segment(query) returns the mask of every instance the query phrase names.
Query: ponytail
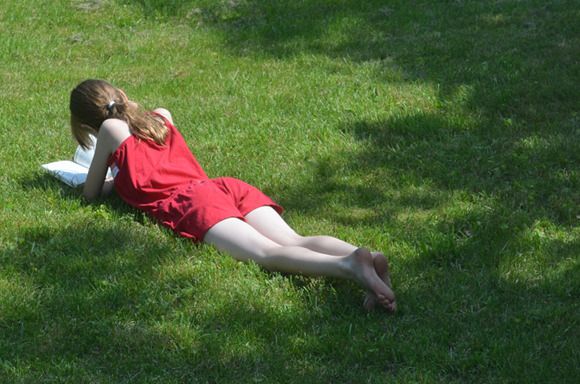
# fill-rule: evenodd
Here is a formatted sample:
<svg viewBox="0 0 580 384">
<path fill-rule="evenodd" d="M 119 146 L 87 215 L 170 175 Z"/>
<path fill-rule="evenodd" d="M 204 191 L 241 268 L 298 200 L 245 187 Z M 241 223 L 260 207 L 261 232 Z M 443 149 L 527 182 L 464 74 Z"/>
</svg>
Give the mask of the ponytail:
<svg viewBox="0 0 580 384">
<path fill-rule="evenodd" d="M 137 104 L 130 101 L 124 93 L 107 82 L 102 80 L 91 80 L 82 81 L 71 93 L 70 103 L 71 119 L 71 129 L 74 137 L 82 147 L 87 148 L 91 145 L 89 134 L 97 134 L 100 127 L 104 120 L 114 118 L 122 120 L 127 123 L 132 134 L 143 140 L 151 140 L 159 145 L 164 145 L 168 130 L 164 123 L 160 121 L 144 110 Z"/>
</svg>

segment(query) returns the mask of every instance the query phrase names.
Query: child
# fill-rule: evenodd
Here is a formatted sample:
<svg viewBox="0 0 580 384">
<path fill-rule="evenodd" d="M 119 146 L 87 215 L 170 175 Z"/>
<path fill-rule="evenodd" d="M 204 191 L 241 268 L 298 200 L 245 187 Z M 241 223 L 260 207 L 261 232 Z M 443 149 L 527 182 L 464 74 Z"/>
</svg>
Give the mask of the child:
<svg viewBox="0 0 580 384">
<path fill-rule="evenodd" d="M 390 286 L 387 260 L 383 254 L 370 252 L 329 236 L 299 236 L 281 217 L 282 208 L 258 189 L 240 180 L 226 177 L 209 179 L 189 149 L 182 136 L 174 126 L 170 112 L 161 108 L 147 113 L 137 104 L 129 100 L 123 91 L 102 80 L 85 80 L 71 92 L 70 104 L 72 133 L 81 146 L 87 147 L 90 143 L 89 134 L 97 136 L 96 151 L 82 192 L 89 201 L 109 193 L 114 185 L 116 192 L 130 205 L 146 212 L 182 236 L 211 244 L 241 261 L 252 260 L 268 270 L 316 276 L 329 276 L 354 279 L 368 290 L 364 303 L 365 308 L 370 309 L 377 303 L 393 313 L 396 309 L 395 296 Z M 109 165 L 115 179 L 104 180 Z"/>
</svg>

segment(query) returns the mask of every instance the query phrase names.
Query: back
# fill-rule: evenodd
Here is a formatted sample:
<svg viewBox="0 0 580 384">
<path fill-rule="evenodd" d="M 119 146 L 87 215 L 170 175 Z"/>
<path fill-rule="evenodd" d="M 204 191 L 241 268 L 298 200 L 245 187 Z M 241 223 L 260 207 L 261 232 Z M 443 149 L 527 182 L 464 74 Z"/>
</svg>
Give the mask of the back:
<svg viewBox="0 0 580 384">
<path fill-rule="evenodd" d="M 207 176 L 200 165 L 191 152 L 179 131 L 164 116 L 156 114 L 162 118 L 168 129 L 168 134 L 164 145 L 159 145 L 150 140 L 142 140 L 134 136 L 130 136 L 112 153 L 109 163 L 115 177 L 115 189 L 122 199 L 132 206 L 148 211 L 154 210 L 158 202 L 167 198 L 179 187 L 197 181 L 207 180 Z"/>
</svg>

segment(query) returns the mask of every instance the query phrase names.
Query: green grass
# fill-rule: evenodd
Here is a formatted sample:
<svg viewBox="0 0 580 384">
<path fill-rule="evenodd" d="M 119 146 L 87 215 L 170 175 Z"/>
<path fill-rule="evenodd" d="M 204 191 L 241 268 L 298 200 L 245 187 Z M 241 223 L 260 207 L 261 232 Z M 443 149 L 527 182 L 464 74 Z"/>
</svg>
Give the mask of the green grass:
<svg viewBox="0 0 580 384">
<path fill-rule="evenodd" d="M 6 0 L 0 8 L 0 253 L 0 383 L 153 383 L 264 382 L 269 383 L 576 382 L 580 374 L 580 102 L 580 4 L 576 1 L 254 1 L 57 0 L 41 3 L 30 0 Z M 210 176 L 232 175 L 259 186 L 286 207 L 285 219 L 304 234 L 325 233 L 388 253 L 400 310 L 395 316 L 362 312 L 362 292 L 351 282 L 270 274 L 253 264 L 241 264 L 209 247 L 178 238 L 113 197 L 94 206 L 38 169 L 41 163 L 69 157 L 75 147 L 68 129 L 68 99 L 71 88 L 89 76 L 108 79 L 148 107 L 164 106 L 172 111 L 176 123 Z"/>
</svg>

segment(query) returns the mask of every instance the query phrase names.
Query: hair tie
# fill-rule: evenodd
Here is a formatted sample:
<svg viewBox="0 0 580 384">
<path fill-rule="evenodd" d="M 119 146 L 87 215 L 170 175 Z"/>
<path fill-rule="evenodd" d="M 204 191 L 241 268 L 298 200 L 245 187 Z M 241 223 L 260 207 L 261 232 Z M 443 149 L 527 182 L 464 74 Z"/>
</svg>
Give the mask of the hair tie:
<svg viewBox="0 0 580 384">
<path fill-rule="evenodd" d="M 116 102 L 113 100 L 111 100 L 107 105 L 106 107 L 109 113 L 111 113 L 114 106 L 115 106 Z"/>
</svg>

